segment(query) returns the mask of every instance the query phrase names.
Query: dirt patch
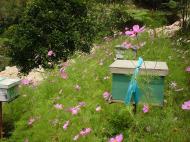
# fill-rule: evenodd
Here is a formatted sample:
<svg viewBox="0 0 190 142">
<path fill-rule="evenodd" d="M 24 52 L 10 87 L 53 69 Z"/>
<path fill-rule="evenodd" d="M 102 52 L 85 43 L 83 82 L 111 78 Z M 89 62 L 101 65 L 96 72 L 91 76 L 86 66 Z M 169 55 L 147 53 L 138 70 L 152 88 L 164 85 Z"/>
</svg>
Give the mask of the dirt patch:
<svg viewBox="0 0 190 142">
<path fill-rule="evenodd" d="M 34 69 L 26 76 L 20 76 L 20 74 L 18 68 L 16 66 L 12 66 L 12 67 L 7 66 L 4 71 L 1 71 L 0 73 L 0 77 L 16 78 L 25 79 L 32 80 L 30 81 L 34 84 L 32 85 L 36 85 L 39 84 L 43 79 L 44 81 L 45 75 L 45 73 L 43 68 Z"/>
</svg>

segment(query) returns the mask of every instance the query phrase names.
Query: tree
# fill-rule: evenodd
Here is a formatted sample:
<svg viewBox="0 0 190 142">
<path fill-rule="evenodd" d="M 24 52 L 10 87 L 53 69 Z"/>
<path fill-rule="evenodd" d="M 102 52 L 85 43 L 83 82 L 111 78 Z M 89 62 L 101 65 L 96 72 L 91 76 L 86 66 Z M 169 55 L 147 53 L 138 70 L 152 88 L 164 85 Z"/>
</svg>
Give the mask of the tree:
<svg viewBox="0 0 190 142">
<path fill-rule="evenodd" d="M 10 27 L 9 31 L 11 39 L 8 44 L 10 48 L 9 53 L 11 57 L 13 62 L 20 68 L 21 72 L 28 73 L 32 69 L 37 67 L 41 65 L 46 68 L 49 67 L 49 62 L 54 63 L 58 62 L 60 60 L 66 61 L 69 56 L 73 55 L 76 51 L 89 52 L 93 40 L 94 34 L 93 25 L 88 16 L 86 4 L 80 0 L 32 0 L 28 5 L 21 18 L 19 24 L 12 27 Z M 53 56 L 49 56 L 47 55 L 50 50 L 54 52 Z"/>
<path fill-rule="evenodd" d="M 188 0 L 180 0 L 180 8 L 182 20 L 182 30 L 185 32 L 189 32 L 187 31 L 190 27 L 190 1 Z"/>
</svg>

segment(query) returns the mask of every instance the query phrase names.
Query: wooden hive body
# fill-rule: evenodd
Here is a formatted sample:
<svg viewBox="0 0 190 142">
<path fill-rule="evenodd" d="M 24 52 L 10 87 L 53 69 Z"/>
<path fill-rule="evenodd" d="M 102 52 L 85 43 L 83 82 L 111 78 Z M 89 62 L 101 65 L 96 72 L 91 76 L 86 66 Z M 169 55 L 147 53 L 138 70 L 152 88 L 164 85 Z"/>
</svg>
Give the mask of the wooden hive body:
<svg viewBox="0 0 190 142">
<path fill-rule="evenodd" d="M 19 83 L 20 83 L 20 79 L 12 79 L 4 78 L 0 77 L 0 102 L 5 102 L 10 101 L 17 97 L 18 95 L 18 91 L 17 91 Z"/>
<path fill-rule="evenodd" d="M 168 73 L 168 67 L 166 63 L 164 62 L 144 61 L 144 62 L 140 70 L 139 75 L 137 79 L 138 85 L 140 89 L 140 91 L 138 95 L 140 96 L 140 103 L 148 103 L 154 105 L 163 105 L 164 95 L 164 81 L 165 77 Z M 133 60 L 116 60 L 115 62 L 110 65 L 110 70 L 112 74 L 112 97 L 113 101 L 124 101 L 132 75 L 134 71 L 137 64 L 137 61 Z"/>
</svg>

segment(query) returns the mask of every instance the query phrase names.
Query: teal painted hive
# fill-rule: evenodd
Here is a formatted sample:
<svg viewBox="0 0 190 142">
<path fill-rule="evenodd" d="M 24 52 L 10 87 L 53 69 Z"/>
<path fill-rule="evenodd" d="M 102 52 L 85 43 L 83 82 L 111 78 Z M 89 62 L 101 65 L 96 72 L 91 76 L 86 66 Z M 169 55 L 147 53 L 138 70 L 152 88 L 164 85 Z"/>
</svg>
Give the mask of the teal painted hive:
<svg viewBox="0 0 190 142">
<path fill-rule="evenodd" d="M 17 91 L 19 83 L 20 83 L 20 79 L 12 79 L 4 78 L 0 77 L 0 102 L 4 102 L 11 101 L 17 97 L 18 95 L 18 91 Z"/>
<path fill-rule="evenodd" d="M 134 58 L 135 56 L 135 52 L 131 50 L 133 49 L 130 48 L 128 49 L 124 47 L 121 45 L 116 45 L 115 47 L 116 59 L 125 59 L 126 57 L 126 59 L 130 58 Z"/>
<path fill-rule="evenodd" d="M 138 95 L 140 96 L 140 103 L 146 103 L 154 105 L 163 105 L 164 95 L 164 79 L 165 77 L 168 73 L 168 67 L 166 63 L 165 62 L 161 62 L 145 61 L 142 66 L 139 73 L 137 80 L 140 90 Z M 111 101 L 114 102 L 123 102 L 127 93 L 129 82 L 130 84 L 131 77 L 136 66 L 137 62 L 138 61 L 130 60 L 116 60 L 112 65 L 111 63 L 110 68 L 112 75 L 112 96 Z"/>
</svg>

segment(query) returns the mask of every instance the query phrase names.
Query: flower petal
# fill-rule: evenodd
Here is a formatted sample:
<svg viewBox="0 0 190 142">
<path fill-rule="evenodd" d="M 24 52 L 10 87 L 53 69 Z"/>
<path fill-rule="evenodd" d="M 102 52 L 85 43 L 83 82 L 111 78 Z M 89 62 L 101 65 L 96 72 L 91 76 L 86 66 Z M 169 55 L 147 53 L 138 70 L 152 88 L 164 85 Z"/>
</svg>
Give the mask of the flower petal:
<svg viewBox="0 0 190 142">
<path fill-rule="evenodd" d="M 137 33 L 141 30 L 140 29 L 139 25 L 134 25 L 133 27 L 133 31 Z"/>
<path fill-rule="evenodd" d="M 125 34 L 129 36 L 134 35 L 134 31 L 126 31 Z"/>
</svg>

